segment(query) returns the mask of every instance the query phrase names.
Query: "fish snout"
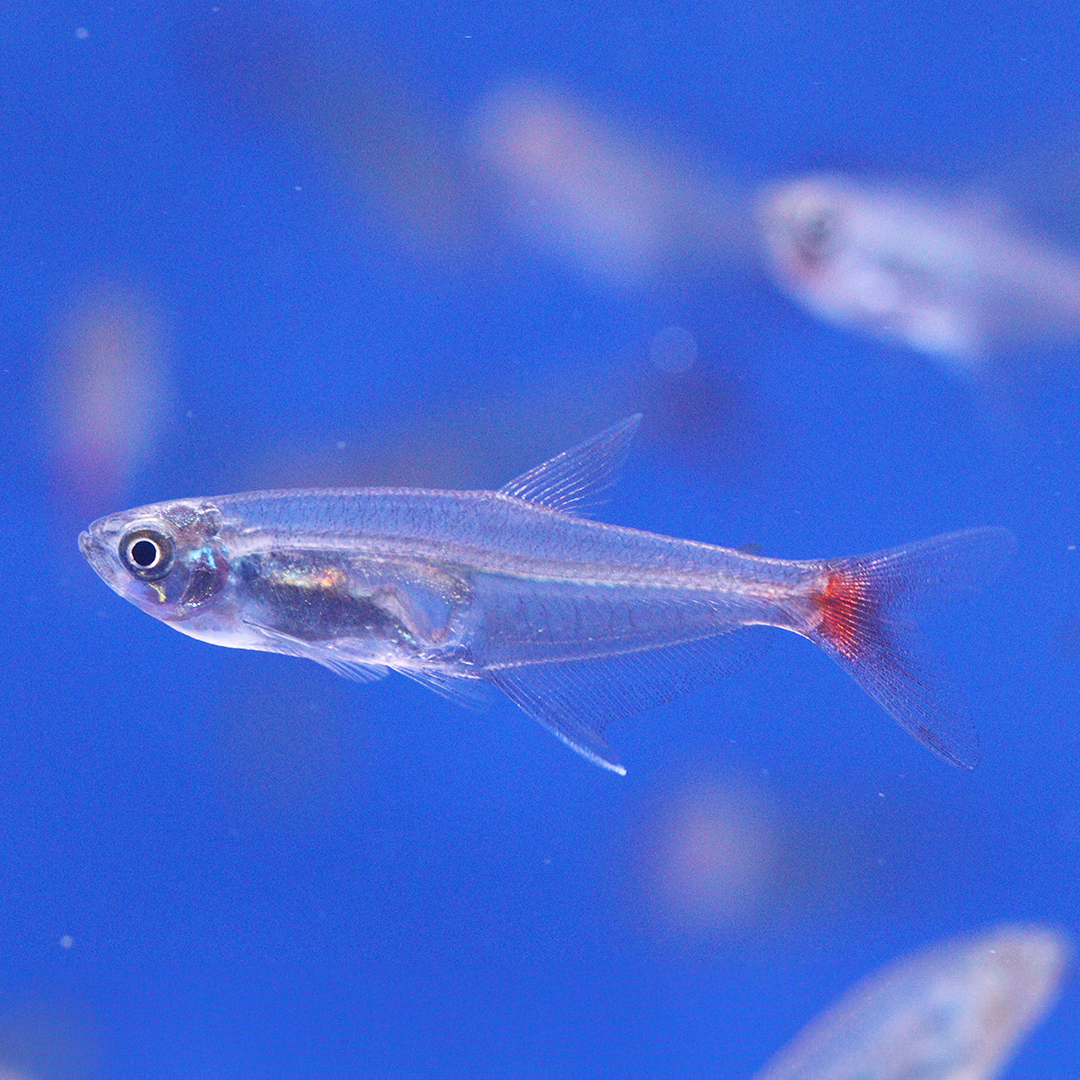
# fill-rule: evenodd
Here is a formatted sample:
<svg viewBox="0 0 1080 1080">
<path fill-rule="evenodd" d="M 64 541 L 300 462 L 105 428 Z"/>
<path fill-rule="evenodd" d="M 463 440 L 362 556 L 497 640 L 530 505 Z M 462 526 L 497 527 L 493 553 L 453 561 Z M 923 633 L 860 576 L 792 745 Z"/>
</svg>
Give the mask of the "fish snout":
<svg viewBox="0 0 1080 1080">
<path fill-rule="evenodd" d="M 102 540 L 91 526 L 91 530 L 84 530 L 80 532 L 78 541 L 80 551 L 96 573 L 106 581 L 110 581 L 109 559 Z"/>
</svg>

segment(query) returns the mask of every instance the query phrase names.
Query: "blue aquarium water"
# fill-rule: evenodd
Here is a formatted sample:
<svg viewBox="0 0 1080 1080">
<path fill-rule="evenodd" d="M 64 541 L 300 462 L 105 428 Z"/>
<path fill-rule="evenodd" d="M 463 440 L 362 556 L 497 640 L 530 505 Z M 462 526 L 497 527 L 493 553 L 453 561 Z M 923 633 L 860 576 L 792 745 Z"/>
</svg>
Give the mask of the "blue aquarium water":
<svg viewBox="0 0 1080 1080">
<path fill-rule="evenodd" d="M 925 946 L 1009 922 L 1080 935 L 1080 727 L 1080 202 L 1080 30 L 1072 13 L 1004 5 L 463 3 L 57 3 L 5 4 L 0 49 L 0 497 L 6 662 L 0 668 L 0 1073 L 26 1078 L 687 1077 L 749 1079 L 796 1033 L 865 975 Z M 77 537 L 92 519 L 146 503 L 260 489 L 366 485 L 488 490 L 637 411 L 642 427 L 599 520 L 788 560 L 854 555 L 977 526 L 1007 527 L 1018 543 L 986 588 L 931 612 L 921 630 L 963 688 L 981 740 L 982 764 L 968 772 L 933 756 L 810 642 L 782 632 L 752 666 L 605 730 L 627 775 L 596 768 L 503 698 L 471 711 L 397 675 L 362 686 L 295 657 L 217 647 L 177 634 L 109 591 L 81 557 Z M 1078 989 L 1066 976 L 1060 1000 L 1022 1041 L 1004 1076 L 1042 1080 L 1080 1072 Z"/>
</svg>

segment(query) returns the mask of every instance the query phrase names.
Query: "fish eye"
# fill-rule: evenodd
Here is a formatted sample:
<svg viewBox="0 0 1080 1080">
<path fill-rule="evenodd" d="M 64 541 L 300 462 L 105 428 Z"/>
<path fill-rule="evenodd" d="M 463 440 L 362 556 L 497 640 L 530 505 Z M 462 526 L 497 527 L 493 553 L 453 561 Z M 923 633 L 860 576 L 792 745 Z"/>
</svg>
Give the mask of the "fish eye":
<svg viewBox="0 0 1080 1080">
<path fill-rule="evenodd" d="M 163 533 L 150 529 L 137 529 L 126 534 L 120 542 L 119 555 L 127 570 L 135 577 L 145 581 L 155 581 L 166 575 L 171 568 L 173 549 L 172 541 Z"/>
</svg>

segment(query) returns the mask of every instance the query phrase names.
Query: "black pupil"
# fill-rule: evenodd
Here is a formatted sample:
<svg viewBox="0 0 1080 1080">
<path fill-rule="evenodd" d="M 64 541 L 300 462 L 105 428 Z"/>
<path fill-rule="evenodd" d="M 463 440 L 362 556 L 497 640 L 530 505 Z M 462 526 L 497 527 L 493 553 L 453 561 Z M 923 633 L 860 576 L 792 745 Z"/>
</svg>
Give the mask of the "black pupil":
<svg viewBox="0 0 1080 1080">
<path fill-rule="evenodd" d="M 152 567 L 157 561 L 159 557 L 159 550 L 158 545 L 147 539 L 140 539 L 131 546 L 129 553 L 132 560 L 135 564 L 144 569 Z"/>
</svg>

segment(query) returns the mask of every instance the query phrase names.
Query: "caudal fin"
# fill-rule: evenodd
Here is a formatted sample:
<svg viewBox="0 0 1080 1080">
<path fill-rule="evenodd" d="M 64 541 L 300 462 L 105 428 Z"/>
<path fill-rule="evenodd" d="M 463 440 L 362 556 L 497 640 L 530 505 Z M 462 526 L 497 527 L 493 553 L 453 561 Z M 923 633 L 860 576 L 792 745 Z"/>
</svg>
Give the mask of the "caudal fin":
<svg viewBox="0 0 1080 1080">
<path fill-rule="evenodd" d="M 849 673 L 872 696 L 917 740 L 953 765 L 972 770 L 981 758 L 978 739 L 967 704 L 946 666 L 923 647 L 914 624 L 918 613 L 963 593 L 973 591 L 998 574 L 1016 547 L 1007 529 L 983 528 L 936 537 L 892 550 L 821 563 L 821 583 L 813 598 L 816 624 L 806 633 Z"/>
</svg>

